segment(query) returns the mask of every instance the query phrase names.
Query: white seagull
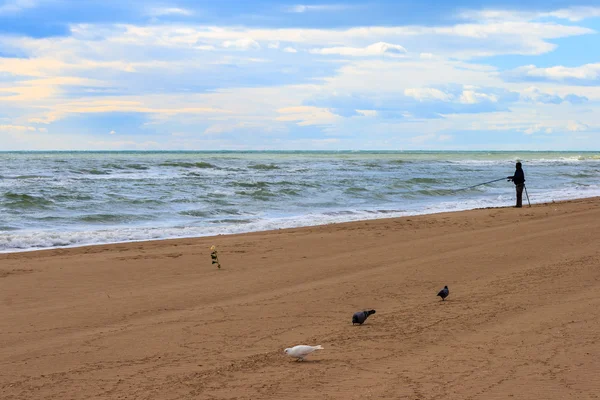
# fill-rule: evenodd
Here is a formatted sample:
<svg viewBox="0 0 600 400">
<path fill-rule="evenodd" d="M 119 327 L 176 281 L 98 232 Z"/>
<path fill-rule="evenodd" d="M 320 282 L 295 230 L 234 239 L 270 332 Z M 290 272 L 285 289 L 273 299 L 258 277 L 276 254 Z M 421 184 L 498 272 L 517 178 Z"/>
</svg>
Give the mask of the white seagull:
<svg viewBox="0 0 600 400">
<path fill-rule="evenodd" d="M 298 345 L 291 348 L 286 348 L 284 353 L 291 357 L 297 358 L 296 362 L 297 361 L 303 361 L 306 356 L 317 350 L 324 349 L 321 345 L 314 346 L 304 345 Z"/>
</svg>

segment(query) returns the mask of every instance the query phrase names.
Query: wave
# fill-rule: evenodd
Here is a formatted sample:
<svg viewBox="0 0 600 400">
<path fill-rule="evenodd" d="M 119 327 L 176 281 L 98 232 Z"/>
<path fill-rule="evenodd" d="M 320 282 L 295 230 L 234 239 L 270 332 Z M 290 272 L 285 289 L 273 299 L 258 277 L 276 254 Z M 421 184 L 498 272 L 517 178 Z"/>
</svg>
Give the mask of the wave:
<svg viewBox="0 0 600 400">
<path fill-rule="evenodd" d="M 368 192 L 368 189 L 361 187 L 352 187 L 345 189 L 345 191 L 343 192 L 350 194 L 357 193 L 361 193 Z"/>
<path fill-rule="evenodd" d="M 0 177 L 2 179 L 13 179 L 18 180 L 37 179 L 52 179 L 52 177 L 45 175 L 17 175 L 19 176 L 9 177 Z"/>
<path fill-rule="evenodd" d="M 217 220 L 213 220 L 209 221 L 209 223 L 214 224 L 225 224 L 229 223 L 240 224 L 248 224 L 254 222 L 254 220 L 250 219 L 221 219 Z"/>
<path fill-rule="evenodd" d="M 322 187 L 320 186 L 322 185 L 317 182 L 309 182 L 299 181 L 297 182 L 287 181 L 283 180 L 285 181 L 278 181 L 270 183 L 272 185 L 285 186 L 302 187 L 313 188 L 317 188 Z"/>
<path fill-rule="evenodd" d="M 237 191 L 236 194 L 250 197 L 254 199 L 261 200 L 270 200 L 274 197 L 276 197 L 277 196 L 273 193 L 265 189 L 257 189 L 259 190 L 251 191 Z"/>
<path fill-rule="evenodd" d="M 423 189 L 421 190 L 417 190 L 413 192 L 413 193 L 426 196 L 443 196 L 443 197 L 456 194 L 456 190 L 452 189 Z"/>
<path fill-rule="evenodd" d="M 208 169 L 212 168 L 214 169 L 218 169 L 218 167 L 210 163 L 206 162 L 164 162 L 157 165 L 164 167 L 192 168 L 204 168 Z"/>
<path fill-rule="evenodd" d="M 76 220 L 87 223 L 96 223 L 100 224 L 107 223 L 116 223 L 131 222 L 149 220 L 153 218 L 147 215 L 133 214 L 116 214 L 100 213 L 98 214 L 89 214 L 80 216 L 76 218 Z"/>
<path fill-rule="evenodd" d="M 54 205 L 52 201 L 42 197 L 38 196 L 17 193 L 11 192 L 6 192 L 3 197 L 6 200 L 2 202 L 4 206 L 11 208 L 21 208 L 25 209 L 38 208 L 46 208 L 49 206 Z"/>
<path fill-rule="evenodd" d="M 278 191 L 278 193 L 285 195 L 292 196 L 297 196 L 301 195 L 302 192 L 298 190 L 292 189 L 283 189 Z"/>
<path fill-rule="evenodd" d="M 598 178 L 600 174 L 597 172 L 590 172 L 592 171 L 588 172 L 570 173 L 563 174 L 566 176 L 573 178 Z"/>
<path fill-rule="evenodd" d="M 422 177 L 418 178 L 413 178 L 406 181 L 407 183 L 414 184 L 439 184 L 444 183 L 447 181 L 445 179 L 429 178 Z"/>
<path fill-rule="evenodd" d="M 89 169 L 73 170 L 72 172 L 76 174 L 80 174 L 85 175 L 83 174 L 96 175 L 107 175 L 111 174 L 111 170 L 100 169 L 96 169 L 92 168 L 94 169 Z"/>
<path fill-rule="evenodd" d="M 243 215 L 240 211 L 236 209 L 232 209 L 214 208 L 216 209 L 205 210 L 207 209 L 188 210 L 179 212 L 180 215 L 195 217 L 206 218 L 222 215 Z"/>
<path fill-rule="evenodd" d="M 280 169 L 280 167 L 274 164 L 254 164 L 256 165 L 252 165 L 248 166 L 249 169 L 260 170 L 275 170 Z"/>
<path fill-rule="evenodd" d="M 500 159 L 470 159 L 448 160 L 440 160 L 440 162 L 456 165 L 471 166 L 502 166 L 500 165 L 513 166 L 518 161 L 522 162 L 525 169 L 528 166 L 538 166 L 551 165 L 555 166 L 560 165 L 567 165 L 591 163 L 596 163 L 600 161 L 600 155 L 586 155 L 580 156 L 576 155 L 570 156 L 542 157 L 538 158 L 528 155 L 524 157 L 515 157 Z"/>
<path fill-rule="evenodd" d="M 334 211 L 324 212 L 323 215 L 332 216 L 342 216 L 355 215 L 356 213 L 356 211 L 350 210 L 340 210 L 338 211 Z"/>
<path fill-rule="evenodd" d="M 234 182 L 230 185 L 236 187 L 249 188 L 265 188 L 271 185 L 267 182 L 261 181 L 257 181 L 259 182 Z"/>
<path fill-rule="evenodd" d="M 390 164 L 392 164 L 399 165 L 411 163 L 411 161 L 407 160 L 391 160 L 387 162 Z"/>
<path fill-rule="evenodd" d="M 370 162 L 362 164 L 362 166 L 369 168 L 381 168 L 381 164 L 373 162 Z"/>
<path fill-rule="evenodd" d="M 216 199 L 211 199 L 211 203 L 215 205 L 224 206 L 224 207 L 235 206 L 235 204 L 231 202 L 224 199 L 214 198 Z"/>
<path fill-rule="evenodd" d="M 111 169 L 124 170 L 130 169 L 135 170 L 148 170 L 149 166 L 141 164 L 132 163 L 128 164 L 123 164 L 111 163 L 106 165 L 105 164 L 105 168 Z"/>
<path fill-rule="evenodd" d="M 80 194 L 75 194 L 71 195 L 65 194 L 59 194 L 52 197 L 53 202 L 54 201 L 60 202 L 73 201 L 87 201 L 92 200 L 95 198 L 93 196 Z"/>
<path fill-rule="evenodd" d="M 577 159 L 582 161 L 585 160 L 600 160 L 600 154 L 594 154 L 590 155 L 581 155 L 577 157 Z"/>
</svg>

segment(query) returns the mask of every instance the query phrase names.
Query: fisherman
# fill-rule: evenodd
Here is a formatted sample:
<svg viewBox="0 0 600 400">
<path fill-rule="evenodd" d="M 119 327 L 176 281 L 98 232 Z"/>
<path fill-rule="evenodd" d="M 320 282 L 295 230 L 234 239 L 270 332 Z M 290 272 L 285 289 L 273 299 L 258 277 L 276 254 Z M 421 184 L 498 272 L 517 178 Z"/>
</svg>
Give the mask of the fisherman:
<svg viewBox="0 0 600 400">
<path fill-rule="evenodd" d="M 516 191 L 516 206 L 514 207 L 521 208 L 522 206 L 522 196 L 524 187 L 525 179 L 524 173 L 523 171 L 521 162 L 516 162 L 516 170 L 513 176 L 507 176 L 508 181 L 512 181 L 515 185 Z"/>
</svg>

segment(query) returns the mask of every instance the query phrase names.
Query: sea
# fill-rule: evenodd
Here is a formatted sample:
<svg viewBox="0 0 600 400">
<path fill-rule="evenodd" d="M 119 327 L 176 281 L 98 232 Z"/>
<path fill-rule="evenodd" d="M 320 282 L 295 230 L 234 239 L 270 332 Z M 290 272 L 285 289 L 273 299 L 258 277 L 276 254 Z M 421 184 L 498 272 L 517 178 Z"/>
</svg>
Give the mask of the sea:
<svg viewBox="0 0 600 400">
<path fill-rule="evenodd" d="M 515 186 L 504 178 L 514 174 L 516 161 L 521 161 L 527 179 L 523 202 L 537 203 L 600 196 L 600 152 L 525 152 L 395 151 L 252 151 L 248 152 L 216 151 L 146 152 L 125 151 L 121 152 L 0 152 L 0 253 L 148 240 L 209 236 L 385 218 L 515 205 Z"/>
</svg>

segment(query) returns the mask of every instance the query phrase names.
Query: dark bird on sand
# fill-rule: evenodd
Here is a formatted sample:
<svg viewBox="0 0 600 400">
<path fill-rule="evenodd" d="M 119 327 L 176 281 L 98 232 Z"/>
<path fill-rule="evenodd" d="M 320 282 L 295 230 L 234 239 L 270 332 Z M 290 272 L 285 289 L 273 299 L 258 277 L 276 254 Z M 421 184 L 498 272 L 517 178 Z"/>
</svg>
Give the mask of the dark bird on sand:
<svg viewBox="0 0 600 400">
<path fill-rule="evenodd" d="M 353 314 L 352 321 L 353 325 L 357 323 L 361 325 L 366 321 L 369 316 L 376 313 L 376 311 L 374 310 L 368 310 L 364 311 L 360 311 Z"/>
<path fill-rule="evenodd" d="M 449 295 L 449 291 L 448 286 L 444 286 L 444 288 L 438 292 L 437 296 L 440 296 L 442 299 L 443 301 Z"/>
</svg>

